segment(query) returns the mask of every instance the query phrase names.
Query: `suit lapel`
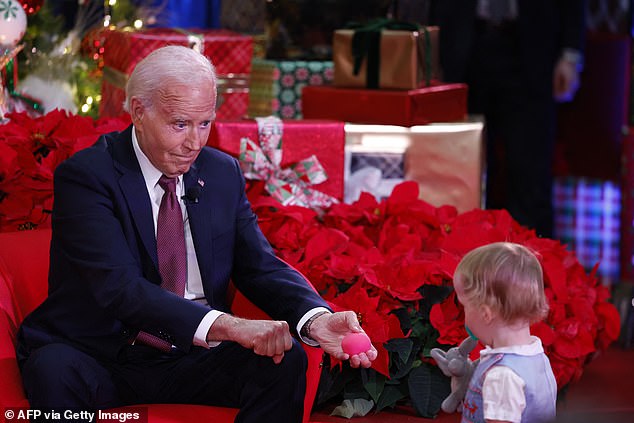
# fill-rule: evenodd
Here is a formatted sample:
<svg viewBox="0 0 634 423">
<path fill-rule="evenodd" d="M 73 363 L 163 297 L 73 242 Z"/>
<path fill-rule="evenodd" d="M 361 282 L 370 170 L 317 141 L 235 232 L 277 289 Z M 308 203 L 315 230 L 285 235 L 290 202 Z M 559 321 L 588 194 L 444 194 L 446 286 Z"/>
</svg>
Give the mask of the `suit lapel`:
<svg viewBox="0 0 634 423">
<path fill-rule="evenodd" d="M 150 200 L 142 173 L 135 155 L 132 145 L 131 132 L 132 128 L 131 125 L 128 129 L 121 133 L 119 139 L 112 143 L 114 165 L 121 173 L 119 184 L 128 205 L 132 218 L 140 236 L 143 244 L 158 270 L 158 263 L 156 241 L 151 205 Z"/>
<path fill-rule="evenodd" d="M 189 200 L 186 203 L 187 212 L 194 245 L 203 282 L 204 281 L 210 281 L 212 277 L 212 270 L 209 264 L 211 261 L 208 257 L 212 250 L 212 228 L 211 223 L 213 220 L 213 205 L 210 191 L 204 189 L 204 181 L 200 178 L 197 163 L 194 163 L 190 169 L 183 177 L 186 193 L 193 189 L 198 190 L 198 201 L 194 202 Z"/>
</svg>

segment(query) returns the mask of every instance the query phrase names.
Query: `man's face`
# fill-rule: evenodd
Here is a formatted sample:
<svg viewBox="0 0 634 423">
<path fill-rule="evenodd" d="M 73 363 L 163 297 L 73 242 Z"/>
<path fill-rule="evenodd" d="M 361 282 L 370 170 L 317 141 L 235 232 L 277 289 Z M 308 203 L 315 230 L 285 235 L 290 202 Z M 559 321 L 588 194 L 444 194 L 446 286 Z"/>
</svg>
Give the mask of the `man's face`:
<svg viewBox="0 0 634 423">
<path fill-rule="evenodd" d="M 199 84 L 172 84 L 166 83 L 165 88 L 154 94 L 152 107 L 144 107 L 138 99 L 133 98 L 131 102 L 131 113 L 133 122 L 135 126 L 140 147 L 153 165 L 168 177 L 174 177 L 186 173 L 199 154 L 202 148 L 207 142 L 212 123 L 215 118 L 215 86 L 209 81 Z"/>
</svg>

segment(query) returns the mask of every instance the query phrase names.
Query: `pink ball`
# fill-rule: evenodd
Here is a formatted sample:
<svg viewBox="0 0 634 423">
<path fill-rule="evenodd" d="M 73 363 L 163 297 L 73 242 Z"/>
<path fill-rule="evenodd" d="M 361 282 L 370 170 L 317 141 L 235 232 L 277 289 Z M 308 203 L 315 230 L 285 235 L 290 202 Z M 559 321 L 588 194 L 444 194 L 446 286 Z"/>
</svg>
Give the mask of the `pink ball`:
<svg viewBox="0 0 634 423">
<path fill-rule="evenodd" d="M 342 348 L 345 353 L 351 356 L 366 352 L 371 349 L 371 342 L 369 338 L 366 334 L 362 333 L 350 333 L 343 338 L 342 343 Z"/>
</svg>

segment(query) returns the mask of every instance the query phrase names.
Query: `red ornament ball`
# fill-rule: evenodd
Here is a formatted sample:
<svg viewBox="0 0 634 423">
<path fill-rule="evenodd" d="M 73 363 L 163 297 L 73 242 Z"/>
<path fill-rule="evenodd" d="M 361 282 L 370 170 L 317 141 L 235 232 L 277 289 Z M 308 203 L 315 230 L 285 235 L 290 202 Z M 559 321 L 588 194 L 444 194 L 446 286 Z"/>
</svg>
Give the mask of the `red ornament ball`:
<svg viewBox="0 0 634 423">
<path fill-rule="evenodd" d="M 44 0 L 19 0 L 19 1 L 27 15 L 29 16 L 33 15 L 39 11 L 43 5 L 44 4 Z"/>
<path fill-rule="evenodd" d="M 371 342 L 368 336 L 364 333 L 350 333 L 343 338 L 342 343 L 342 348 L 345 353 L 351 356 L 366 352 L 371 349 Z"/>
</svg>

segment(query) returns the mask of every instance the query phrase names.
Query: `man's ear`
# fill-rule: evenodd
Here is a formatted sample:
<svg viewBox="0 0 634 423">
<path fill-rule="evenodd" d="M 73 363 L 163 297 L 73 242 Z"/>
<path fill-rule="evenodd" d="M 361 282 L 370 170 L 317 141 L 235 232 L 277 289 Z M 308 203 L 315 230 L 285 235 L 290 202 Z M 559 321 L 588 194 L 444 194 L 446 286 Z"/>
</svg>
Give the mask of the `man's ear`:
<svg viewBox="0 0 634 423">
<path fill-rule="evenodd" d="M 145 113 L 145 107 L 141 101 L 136 97 L 132 97 L 130 100 L 130 105 L 129 109 L 132 122 L 135 126 L 139 126 Z"/>
</svg>

